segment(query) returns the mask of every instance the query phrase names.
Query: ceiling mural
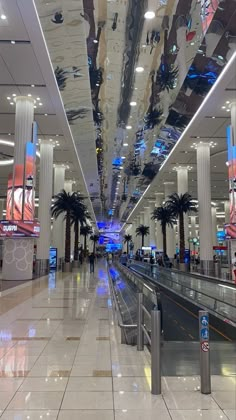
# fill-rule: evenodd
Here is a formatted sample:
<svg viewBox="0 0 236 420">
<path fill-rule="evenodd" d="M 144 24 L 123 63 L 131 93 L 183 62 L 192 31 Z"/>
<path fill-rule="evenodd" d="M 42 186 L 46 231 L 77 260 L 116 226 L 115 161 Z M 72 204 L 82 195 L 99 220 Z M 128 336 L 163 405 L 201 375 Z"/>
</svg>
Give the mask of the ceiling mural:
<svg viewBox="0 0 236 420">
<path fill-rule="evenodd" d="M 125 221 L 147 187 L 157 174 L 160 168 L 214 83 L 235 49 L 236 35 L 235 30 L 236 4 L 234 0 L 136 0 L 55 0 L 49 3 L 45 0 L 37 0 L 36 2 L 56 77 L 79 156 L 98 221 L 107 220 L 112 224 L 118 220 Z M 156 16 L 151 20 L 145 19 L 144 15 L 147 10 L 154 10 Z"/>
</svg>

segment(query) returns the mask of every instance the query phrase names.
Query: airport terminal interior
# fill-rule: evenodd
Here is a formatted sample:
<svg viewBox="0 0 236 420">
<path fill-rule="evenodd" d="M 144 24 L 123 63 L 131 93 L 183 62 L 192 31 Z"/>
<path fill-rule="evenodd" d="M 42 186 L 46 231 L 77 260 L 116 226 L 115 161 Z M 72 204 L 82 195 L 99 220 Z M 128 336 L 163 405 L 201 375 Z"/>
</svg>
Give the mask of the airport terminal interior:
<svg viewBox="0 0 236 420">
<path fill-rule="evenodd" d="M 0 0 L 0 420 L 236 420 L 236 0 Z"/>
</svg>

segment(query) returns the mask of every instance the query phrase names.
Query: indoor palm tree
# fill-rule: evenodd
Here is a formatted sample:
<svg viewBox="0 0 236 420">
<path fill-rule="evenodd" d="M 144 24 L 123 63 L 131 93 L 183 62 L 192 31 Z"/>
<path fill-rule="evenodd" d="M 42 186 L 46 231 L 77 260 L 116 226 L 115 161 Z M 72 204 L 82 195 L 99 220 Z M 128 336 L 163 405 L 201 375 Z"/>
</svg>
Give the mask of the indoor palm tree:
<svg viewBox="0 0 236 420">
<path fill-rule="evenodd" d="M 83 237 L 84 235 L 84 254 L 86 257 L 87 249 L 87 236 L 92 233 L 92 229 L 91 226 L 87 225 L 83 225 L 85 226 L 81 226 L 80 231 L 80 233 Z"/>
<path fill-rule="evenodd" d="M 79 253 L 78 251 L 79 233 L 79 224 L 84 225 L 82 224 L 86 224 L 86 221 L 89 217 L 87 210 L 87 208 L 83 202 L 83 199 L 79 194 L 73 206 L 72 211 L 71 218 L 71 222 L 74 226 L 74 261 L 78 261 L 78 257 Z"/>
<path fill-rule="evenodd" d="M 144 225 L 141 225 L 136 228 L 136 236 L 141 236 L 142 240 L 142 248 L 144 245 L 144 237 L 149 235 L 149 227 Z"/>
<path fill-rule="evenodd" d="M 163 238 L 163 253 L 165 257 L 167 254 L 167 247 L 166 230 L 167 226 L 173 228 L 173 227 L 176 222 L 176 221 L 170 208 L 166 205 L 155 208 L 152 214 L 152 219 L 160 222 Z"/>
<path fill-rule="evenodd" d="M 61 191 L 61 192 L 57 194 L 54 198 L 55 199 L 54 204 L 53 204 L 51 209 L 52 213 L 52 216 L 56 219 L 61 215 L 63 214 L 66 221 L 65 232 L 65 263 L 70 263 L 71 245 L 71 224 L 72 210 L 78 197 L 78 194 L 74 192 L 75 193 L 68 193 L 64 190 Z"/>
<path fill-rule="evenodd" d="M 98 234 L 94 234 L 90 236 L 90 239 L 93 243 L 93 252 L 95 255 L 95 248 L 96 244 L 99 240 L 99 236 L 100 237 Z"/>
<path fill-rule="evenodd" d="M 127 255 L 129 252 L 129 244 L 132 240 L 132 235 L 128 234 L 127 234 L 125 235 L 124 236 L 124 243 L 128 244 L 127 245 Z"/>
<path fill-rule="evenodd" d="M 176 218 L 177 217 L 179 220 L 179 239 L 180 259 L 180 263 L 184 263 L 185 247 L 184 221 L 184 214 L 186 214 L 190 212 L 197 212 L 197 209 L 195 204 L 193 201 L 192 196 L 188 193 L 186 191 L 186 193 L 178 195 L 177 193 L 171 194 L 168 198 L 167 202 L 166 203 L 169 207 Z"/>
</svg>

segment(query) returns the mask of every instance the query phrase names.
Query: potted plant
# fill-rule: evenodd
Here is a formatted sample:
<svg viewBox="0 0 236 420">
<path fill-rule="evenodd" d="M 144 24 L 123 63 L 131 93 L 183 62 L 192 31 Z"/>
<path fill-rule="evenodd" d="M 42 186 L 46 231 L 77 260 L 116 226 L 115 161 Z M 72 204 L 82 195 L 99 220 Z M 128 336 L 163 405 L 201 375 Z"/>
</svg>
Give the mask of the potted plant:
<svg viewBox="0 0 236 420">
<path fill-rule="evenodd" d="M 56 220 L 63 213 L 66 222 L 65 227 L 65 257 L 64 262 L 62 268 L 63 271 L 67 272 L 71 271 L 72 268 L 70 259 L 71 255 L 71 224 L 72 210 L 78 197 L 78 193 L 68 193 L 64 190 L 56 195 L 54 203 L 51 209 L 52 215 Z"/>
<path fill-rule="evenodd" d="M 92 233 L 92 229 L 91 226 L 87 225 L 83 225 L 85 226 L 81 226 L 80 231 L 80 233 L 83 237 L 84 235 L 84 257 L 86 257 L 87 253 L 87 239 L 88 235 Z"/>
<path fill-rule="evenodd" d="M 143 248 L 144 244 L 144 237 L 149 235 L 149 227 L 144 225 L 141 225 L 136 228 L 136 236 L 141 236 L 142 240 L 141 241 L 141 245 Z"/>
<path fill-rule="evenodd" d="M 157 221 L 160 222 L 163 238 L 163 252 L 164 258 L 167 254 L 167 247 L 166 230 L 167 226 L 173 228 L 173 227 L 176 222 L 176 221 L 170 208 L 166 205 L 155 208 L 152 214 L 152 219 Z"/>
<path fill-rule="evenodd" d="M 84 205 L 82 197 L 78 196 L 74 204 L 72 209 L 71 222 L 74 226 L 74 253 L 73 268 L 77 268 L 79 264 L 78 258 L 79 256 L 78 241 L 79 243 L 79 224 L 82 225 L 86 224 L 87 219 L 91 218 L 90 217 L 87 211 L 87 207 Z"/>
<path fill-rule="evenodd" d="M 132 235 L 128 234 L 127 234 L 125 235 L 124 236 L 124 243 L 128 244 L 127 245 L 127 254 L 129 254 L 129 244 L 132 240 Z"/>
<path fill-rule="evenodd" d="M 186 193 L 178 195 L 177 193 L 172 194 L 168 197 L 168 201 L 166 203 L 173 215 L 179 219 L 179 234 L 180 264 L 180 268 L 185 270 L 185 264 L 184 260 L 185 254 L 185 244 L 184 221 L 184 214 L 191 212 L 197 212 L 197 208 L 190 194 L 186 192 Z"/>
</svg>

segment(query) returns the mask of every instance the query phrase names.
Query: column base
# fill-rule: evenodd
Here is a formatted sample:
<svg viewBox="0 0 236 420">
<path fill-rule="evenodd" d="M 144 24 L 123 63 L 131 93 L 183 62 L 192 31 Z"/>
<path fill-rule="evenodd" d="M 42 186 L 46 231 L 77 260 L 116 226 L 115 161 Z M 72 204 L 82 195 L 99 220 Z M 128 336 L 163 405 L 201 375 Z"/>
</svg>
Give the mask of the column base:
<svg viewBox="0 0 236 420">
<path fill-rule="evenodd" d="M 49 260 L 47 259 L 40 259 L 36 260 L 35 272 L 37 276 L 43 276 L 48 274 L 50 269 L 49 264 Z"/>
<path fill-rule="evenodd" d="M 71 272 L 72 270 L 72 263 L 70 262 L 67 263 L 63 262 L 62 267 L 62 272 Z"/>
<path fill-rule="evenodd" d="M 79 268 L 79 264 L 80 265 L 78 260 L 75 261 L 75 259 L 72 263 L 72 268 Z"/>
<path fill-rule="evenodd" d="M 207 276 L 209 276 L 214 277 L 215 275 L 214 262 L 211 260 L 202 260 L 204 261 L 200 261 L 200 269 L 201 273 Z"/>
<path fill-rule="evenodd" d="M 33 261 L 34 243 L 33 239 L 26 238 L 22 239 L 18 238 L 19 239 L 4 239 L 3 256 L 3 265 L 2 274 L 3 280 L 15 280 L 13 281 L 31 280 L 33 277 Z"/>
</svg>

